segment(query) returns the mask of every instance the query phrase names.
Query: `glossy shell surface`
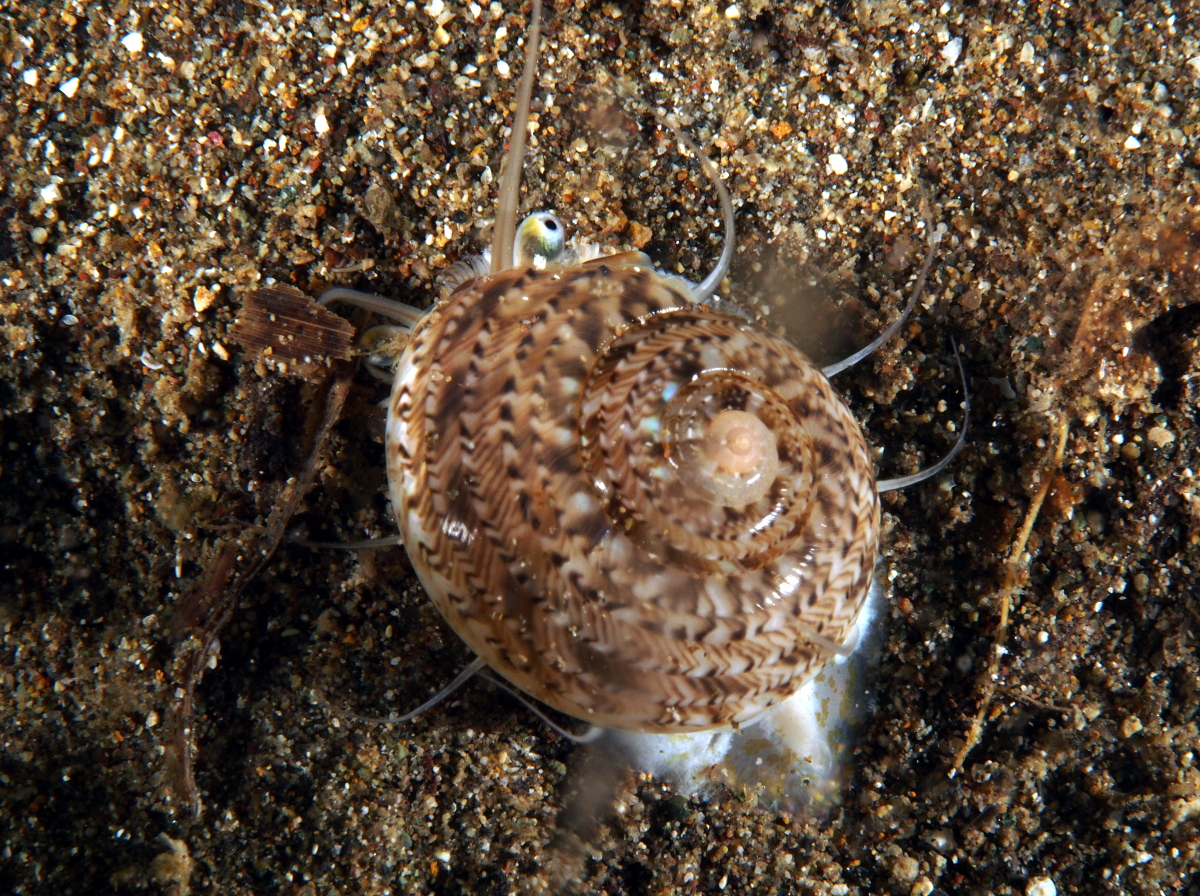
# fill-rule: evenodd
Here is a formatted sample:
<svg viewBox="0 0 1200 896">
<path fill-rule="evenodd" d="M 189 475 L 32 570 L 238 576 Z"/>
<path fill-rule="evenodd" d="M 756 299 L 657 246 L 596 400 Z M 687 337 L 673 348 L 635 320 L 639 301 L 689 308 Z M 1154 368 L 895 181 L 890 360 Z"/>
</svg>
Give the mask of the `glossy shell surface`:
<svg viewBox="0 0 1200 896">
<path fill-rule="evenodd" d="M 496 672 L 539 701 L 594 724 L 644 731 L 684 732 L 746 723 L 795 692 L 849 638 L 871 580 L 878 540 L 879 506 L 872 465 L 858 424 L 818 368 L 793 346 L 748 320 L 692 303 L 683 284 L 657 274 L 634 252 L 552 272 L 514 269 L 465 282 L 418 323 L 397 370 L 390 402 L 386 443 L 389 484 L 400 529 L 415 571 L 448 623 Z M 739 507 L 714 502 L 689 466 L 684 441 L 689 419 L 730 409 L 754 413 L 774 433 L 779 470 L 761 498 Z"/>
</svg>

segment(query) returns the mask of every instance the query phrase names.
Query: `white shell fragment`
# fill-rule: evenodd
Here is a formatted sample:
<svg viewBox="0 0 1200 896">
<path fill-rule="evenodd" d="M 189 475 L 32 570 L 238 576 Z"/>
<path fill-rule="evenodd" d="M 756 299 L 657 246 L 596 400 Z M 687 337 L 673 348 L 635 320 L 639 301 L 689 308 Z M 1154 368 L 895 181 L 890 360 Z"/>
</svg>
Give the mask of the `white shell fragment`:
<svg viewBox="0 0 1200 896">
<path fill-rule="evenodd" d="M 956 37 L 949 40 L 943 47 L 940 52 L 943 59 L 951 65 L 955 65 L 960 57 L 963 47 L 963 41 L 961 37 Z"/>
</svg>

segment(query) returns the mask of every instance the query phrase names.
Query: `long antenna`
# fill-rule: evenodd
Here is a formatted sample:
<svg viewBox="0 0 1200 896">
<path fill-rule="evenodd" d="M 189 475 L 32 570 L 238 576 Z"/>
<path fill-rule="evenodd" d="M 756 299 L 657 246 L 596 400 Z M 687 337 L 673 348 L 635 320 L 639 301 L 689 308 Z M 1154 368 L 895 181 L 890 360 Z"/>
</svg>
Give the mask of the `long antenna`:
<svg viewBox="0 0 1200 896">
<path fill-rule="evenodd" d="M 504 159 L 496 211 L 490 268 L 490 273 L 494 274 L 512 267 L 514 242 L 516 233 L 520 183 L 537 58 L 539 49 L 541 0 L 533 0 L 524 66 L 518 93 L 518 105 L 512 128 L 509 151 Z"/>
</svg>

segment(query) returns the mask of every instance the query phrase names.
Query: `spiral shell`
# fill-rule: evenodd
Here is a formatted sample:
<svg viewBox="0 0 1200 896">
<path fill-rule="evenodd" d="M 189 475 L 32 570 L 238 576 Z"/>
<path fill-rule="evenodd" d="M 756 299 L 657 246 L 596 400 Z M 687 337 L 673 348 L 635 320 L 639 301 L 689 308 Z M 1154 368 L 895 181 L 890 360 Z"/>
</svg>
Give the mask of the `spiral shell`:
<svg viewBox="0 0 1200 896">
<path fill-rule="evenodd" d="M 514 269 L 464 282 L 419 322 L 398 365 L 389 407 L 386 450 L 390 491 L 404 542 L 421 582 L 451 626 L 494 670 L 537 700 L 594 724 L 641 731 L 682 732 L 745 724 L 798 690 L 848 638 L 870 583 L 879 531 L 879 504 L 870 459 L 858 424 L 819 369 L 796 348 L 748 320 L 693 303 L 683 283 L 655 273 L 636 252 L 557 271 Z"/>
</svg>

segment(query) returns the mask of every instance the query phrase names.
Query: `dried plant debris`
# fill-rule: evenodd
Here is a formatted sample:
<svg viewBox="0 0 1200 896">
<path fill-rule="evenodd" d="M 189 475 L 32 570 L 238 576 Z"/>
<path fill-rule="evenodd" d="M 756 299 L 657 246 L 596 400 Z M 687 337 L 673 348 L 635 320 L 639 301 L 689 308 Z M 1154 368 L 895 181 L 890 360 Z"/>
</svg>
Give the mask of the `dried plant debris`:
<svg viewBox="0 0 1200 896">
<path fill-rule="evenodd" d="M 965 738 L 956 752 L 951 765 L 952 774 L 960 773 L 969 754 L 979 742 L 989 713 L 999 677 L 996 670 L 1007 651 L 1006 642 L 1014 600 L 1019 590 L 1028 583 L 1025 550 L 1042 506 L 1055 480 L 1055 476 L 1062 461 L 1069 431 L 1065 420 L 1059 420 L 1055 440 L 1056 447 L 1051 458 L 1040 465 L 1034 480 L 1037 486 L 1020 528 L 1014 535 L 1000 583 L 999 593 L 992 598 L 999 610 L 993 645 L 988 662 L 979 676 L 979 704 Z"/>
<path fill-rule="evenodd" d="M 1116 404 L 1145 395 L 1145 382 L 1158 379 L 1154 366 L 1170 358 L 1153 356 L 1137 349 L 1152 349 L 1145 339 L 1135 338 L 1141 333 L 1152 337 L 1162 330 L 1154 322 L 1165 317 L 1180 322 L 1180 311 L 1200 303 L 1200 207 L 1172 203 L 1164 212 L 1144 215 L 1141 220 L 1117 231 L 1107 254 L 1086 261 L 1060 285 L 1069 290 L 1078 283 L 1082 288 L 1076 318 L 1063 321 L 1071 336 L 1057 374 L 1066 383 L 1082 383 L 1089 392 Z"/>
<path fill-rule="evenodd" d="M 111 886 L 121 889 L 136 887 L 149 889 L 153 888 L 167 896 L 189 896 L 191 889 L 191 880 L 194 870 L 194 862 L 186 842 L 160 833 L 156 841 L 165 849 L 153 858 L 148 867 L 142 864 L 124 867 L 110 875 Z"/>
<path fill-rule="evenodd" d="M 235 618 L 243 593 L 263 572 L 279 548 L 291 520 L 311 487 L 324 460 L 326 444 L 332 429 L 340 417 L 350 389 L 354 365 L 341 364 L 323 390 L 323 400 L 311 406 L 307 428 L 312 432 L 311 443 L 299 474 L 288 479 L 273 502 L 273 509 L 264 526 L 250 526 L 223 542 L 210 559 L 199 582 L 181 597 L 170 631 L 175 650 L 178 686 L 175 696 L 173 737 L 163 750 L 163 777 L 172 798 L 198 815 L 203 807 L 193 771 L 195 694 L 203 672 L 214 655 L 220 633 Z"/>
<path fill-rule="evenodd" d="M 318 368 L 336 360 L 347 360 L 352 356 L 354 343 L 354 327 L 345 319 L 330 311 L 299 290 L 284 286 L 274 286 L 254 290 L 247 295 L 237 320 L 230 331 L 233 338 L 249 351 L 280 362 L 284 371 L 301 376 L 311 376 Z"/>
</svg>

